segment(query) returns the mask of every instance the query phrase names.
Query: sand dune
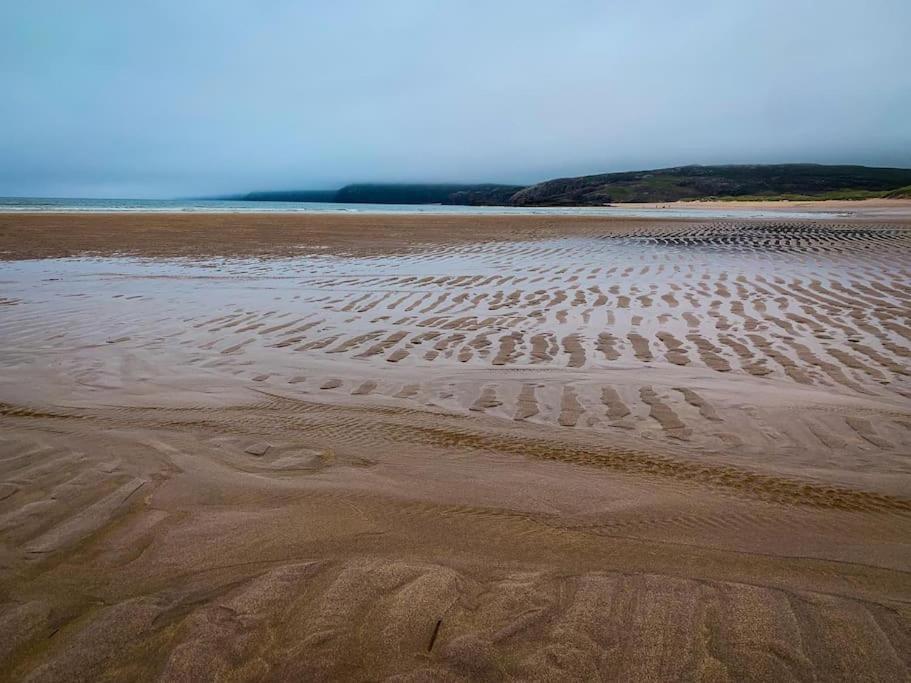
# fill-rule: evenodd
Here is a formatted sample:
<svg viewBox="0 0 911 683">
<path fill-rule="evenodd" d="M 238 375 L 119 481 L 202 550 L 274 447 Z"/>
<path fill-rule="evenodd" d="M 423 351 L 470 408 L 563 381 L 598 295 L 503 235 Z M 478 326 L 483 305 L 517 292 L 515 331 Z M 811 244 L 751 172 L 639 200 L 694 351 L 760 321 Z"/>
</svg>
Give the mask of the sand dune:
<svg viewBox="0 0 911 683">
<path fill-rule="evenodd" d="M 0 218 L 16 246 L 6 248 L 0 316 L 0 667 L 11 680 L 212 678 L 453 680 L 908 679 L 911 504 L 911 226 L 900 221 L 617 220 L 540 217 L 250 217 L 34 216 Z M 75 253 L 80 242 L 93 258 L 21 260 Z"/>
</svg>

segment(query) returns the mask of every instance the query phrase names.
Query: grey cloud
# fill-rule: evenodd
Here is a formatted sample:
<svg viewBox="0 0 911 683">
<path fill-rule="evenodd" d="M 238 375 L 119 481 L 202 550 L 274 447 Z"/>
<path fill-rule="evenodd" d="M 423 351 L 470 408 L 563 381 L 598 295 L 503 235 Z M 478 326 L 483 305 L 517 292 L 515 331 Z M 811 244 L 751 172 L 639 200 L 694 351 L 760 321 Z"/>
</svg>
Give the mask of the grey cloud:
<svg viewBox="0 0 911 683">
<path fill-rule="evenodd" d="M 377 180 L 529 182 L 555 176 L 691 163 L 815 161 L 911 166 L 911 40 L 911 3 L 901 0 L 804 2 L 790 0 L 598 2 L 504 2 L 389 0 L 385 2 L 42 2 L 38 0 L 0 7 L 0 195 L 181 196 L 263 189 L 332 187 L 345 182 Z"/>
</svg>

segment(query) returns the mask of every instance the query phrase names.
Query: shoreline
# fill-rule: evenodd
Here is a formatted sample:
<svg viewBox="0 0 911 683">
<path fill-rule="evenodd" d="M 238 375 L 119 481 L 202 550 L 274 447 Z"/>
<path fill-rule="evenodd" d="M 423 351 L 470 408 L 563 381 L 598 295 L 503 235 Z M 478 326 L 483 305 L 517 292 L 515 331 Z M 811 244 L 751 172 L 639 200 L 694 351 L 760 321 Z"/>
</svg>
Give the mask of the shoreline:
<svg viewBox="0 0 911 683">
<path fill-rule="evenodd" d="M 580 217 L 609 218 L 704 218 L 745 217 L 756 218 L 785 216 L 793 218 L 884 217 L 911 218 L 911 199 L 887 199 L 875 198 L 860 200 L 787 200 L 739 201 L 735 199 L 636 203 L 616 203 L 600 206 L 486 206 L 427 204 L 371 204 L 267 202 L 228 202 L 206 204 L 210 200 L 187 200 L 49 199 L 47 205 L 16 205 L 0 203 L 0 216 L 41 214 L 57 215 L 82 214 L 223 215 L 239 214 L 248 215 L 394 215 L 510 217 L 537 216 L 576 218 Z"/>
</svg>

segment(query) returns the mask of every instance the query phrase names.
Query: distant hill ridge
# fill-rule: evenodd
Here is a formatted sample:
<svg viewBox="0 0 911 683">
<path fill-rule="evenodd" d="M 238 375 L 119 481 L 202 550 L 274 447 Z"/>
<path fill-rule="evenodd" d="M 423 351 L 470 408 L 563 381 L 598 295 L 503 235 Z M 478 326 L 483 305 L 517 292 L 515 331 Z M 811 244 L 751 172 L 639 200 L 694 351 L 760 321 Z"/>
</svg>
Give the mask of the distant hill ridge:
<svg viewBox="0 0 911 683">
<path fill-rule="evenodd" d="M 556 179 L 527 186 L 492 184 L 402 184 L 388 183 L 352 184 L 333 191 L 298 191 L 254 192 L 237 198 L 252 201 L 286 201 L 403 204 L 484 205 L 499 206 L 596 206 L 620 202 L 664 202 L 707 199 L 747 200 L 780 199 L 816 200 L 823 199 L 861 199 L 875 197 L 911 197 L 911 169 L 869 167 L 856 165 L 778 164 L 774 165 L 725 165 L 707 166 L 693 165 L 651 170 L 611 173 Z"/>
</svg>

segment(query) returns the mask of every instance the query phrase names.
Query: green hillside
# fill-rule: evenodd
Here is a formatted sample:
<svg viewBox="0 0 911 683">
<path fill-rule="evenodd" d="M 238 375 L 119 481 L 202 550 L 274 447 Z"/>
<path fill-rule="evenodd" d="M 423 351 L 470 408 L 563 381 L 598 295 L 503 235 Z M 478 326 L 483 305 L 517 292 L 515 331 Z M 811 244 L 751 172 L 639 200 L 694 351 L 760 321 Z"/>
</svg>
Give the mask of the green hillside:
<svg viewBox="0 0 911 683">
<path fill-rule="evenodd" d="M 505 205 L 515 193 L 524 188 L 514 185 L 480 184 L 352 184 L 338 190 L 335 201 L 350 203 L 411 204 L 483 205 Z"/>
<path fill-rule="evenodd" d="M 587 206 L 623 202 L 657 202 L 704 199 L 857 199 L 881 196 L 911 183 L 911 169 L 877 168 L 861 166 L 801 164 L 769 165 L 690 166 L 644 171 L 603 174 L 551 180 L 525 188 L 511 197 L 510 204 L 520 206 Z"/>
<path fill-rule="evenodd" d="M 667 202 L 706 199 L 737 200 L 786 200 L 863 199 L 879 197 L 911 198 L 911 169 L 865 167 L 853 165 L 780 164 L 776 165 L 756 165 L 686 166 L 652 170 L 602 174 L 551 180 L 525 187 L 519 185 L 479 184 L 380 183 L 347 185 L 337 190 L 323 191 L 285 191 L 253 192 L 240 198 L 251 201 L 276 201 L 403 204 L 483 205 L 494 206 L 598 206 L 622 202 Z"/>
</svg>

